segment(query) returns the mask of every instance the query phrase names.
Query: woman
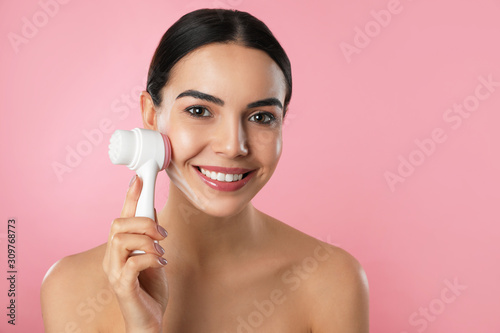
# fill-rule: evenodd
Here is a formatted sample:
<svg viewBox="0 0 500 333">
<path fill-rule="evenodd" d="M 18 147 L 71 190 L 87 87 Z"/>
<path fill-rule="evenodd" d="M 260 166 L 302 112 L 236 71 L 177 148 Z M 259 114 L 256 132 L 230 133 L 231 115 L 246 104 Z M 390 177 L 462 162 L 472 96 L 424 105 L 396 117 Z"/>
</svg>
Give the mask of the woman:
<svg viewBox="0 0 500 333">
<path fill-rule="evenodd" d="M 245 12 L 216 9 L 203 9 L 186 14 L 165 33 L 153 57 L 148 74 L 147 90 L 141 94 L 141 109 L 144 127 L 168 134 L 172 145 L 172 159 L 167 171 L 171 181 L 167 202 L 154 221 L 145 217 L 133 217 L 143 181 L 136 176 L 132 179 L 120 217 L 113 221 L 107 243 L 85 252 L 63 258 L 50 269 L 42 285 L 41 300 L 46 332 L 334 332 L 355 333 L 368 332 L 368 288 L 365 274 L 357 260 L 343 250 L 310 237 L 263 213 L 253 207 L 251 200 L 268 181 L 276 168 L 281 154 L 283 122 L 292 92 L 291 68 L 288 58 L 278 42 L 262 22 Z M 132 250 L 143 250 L 146 254 L 129 256 Z"/>
</svg>

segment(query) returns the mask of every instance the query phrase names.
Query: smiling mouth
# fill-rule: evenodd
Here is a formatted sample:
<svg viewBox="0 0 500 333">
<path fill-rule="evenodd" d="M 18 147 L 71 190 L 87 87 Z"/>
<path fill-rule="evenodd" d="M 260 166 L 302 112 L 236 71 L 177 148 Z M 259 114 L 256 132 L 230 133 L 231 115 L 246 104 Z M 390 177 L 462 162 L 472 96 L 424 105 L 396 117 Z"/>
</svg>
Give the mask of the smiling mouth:
<svg viewBox="0 0 500 333">
<path fill-rule="evenodd" d="M 222 182 L 235 182 L 245 178 L 246 177 L 253 171 L 248 172 L 239 174 L 232 174 L 213 171 L 207 170 L 202 168 L 198 166 L 193 166 L 198 169 L 198 171 L 204 175 L 208 178 Z"/>
</svg>

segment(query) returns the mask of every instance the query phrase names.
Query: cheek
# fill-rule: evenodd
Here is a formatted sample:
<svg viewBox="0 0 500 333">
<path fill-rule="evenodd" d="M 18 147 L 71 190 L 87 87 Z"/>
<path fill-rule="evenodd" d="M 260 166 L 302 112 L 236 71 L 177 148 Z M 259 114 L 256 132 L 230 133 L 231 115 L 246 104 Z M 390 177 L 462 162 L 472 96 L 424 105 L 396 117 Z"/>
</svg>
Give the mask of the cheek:
<svg viewBox="0 0 500 333">
<path fill-rule="evenodd" d="M 179 163 L 181 163 L 197 154 L 203 148 L 204 142 L 204 137 L 201 131 L 200 131 L 195 128 L 187 126 L 174 126 L 170 128 L 167 134 L 171 142 L 172 148 L 172 158 Z"/>
<path fill-rule="evenodd" d="M 254 154 L 258 159 L 267 164 L 273 164 L 277 163 L 281 155 L 282 149 L 282 137 L 280 132 L 266 131 L 260 131 L 252 136 L 251 146 L 253 147 Z"/>
</svg>

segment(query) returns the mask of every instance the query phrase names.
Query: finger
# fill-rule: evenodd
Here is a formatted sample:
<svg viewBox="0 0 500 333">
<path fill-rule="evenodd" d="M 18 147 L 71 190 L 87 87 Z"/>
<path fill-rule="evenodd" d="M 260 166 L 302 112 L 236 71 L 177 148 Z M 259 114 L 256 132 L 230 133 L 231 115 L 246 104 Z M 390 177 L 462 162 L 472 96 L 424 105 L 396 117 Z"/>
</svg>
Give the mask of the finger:
<svg viewBox="0 0 500 333">
<path fill-rule="evenodd" d="M 112 273 L 121 271 L 133 250 L 140 250 L 150 254 L 154 254 L 161 257 L 166 251 L 158 244 L 153 242 L 153 240 L 149 237 L 144 235 L 126 234 L 121 233 L 114 236 L 111 242 L 110 258 L 109 267 Z"/>
<path fill-rule="evenodd" d="M 136 211 L 137 203 L 139 199 L 142 187 L 142 181 L 140 177 L 136 175 L 133 182 L 130 186 L 127 192 L 124 204 L 121 213 L 120 217 L 131 217 L 135 216 Z"/>
<path fill-rule="evenodd" d="M 135 216 L 135 212 L 137 204 L 140 194 L 140 189 L 137 189 L 138 185 L 140 188 L 140 178 L 135 174 L 130 183 L 122 209 L 120 217 L 128 217 Z M 110 241 L 116 232 L 117 231 L 113 232 L 113 225 L 117 222 L 116 218 L 112 223 L 112 227 L 108 236 L 108 241 L 106 249 L 105 256 L 103 262 L 103 267 L 106 272 L 107 266 L 111 263 L 109 262 L 110 258 L 109 256 L 110 246 Z"/>
<path fill-rule="evenodd" d="M 124 233 L 146 235 L 156 240 L 161 240 L 165 238 L 167 233 L 163 231 L 164 229 L 159 226 L 156 222 L 147 217 L 130 217 L 128 218 L 118 218 L 113 221 L 112 224 L 108 240 L 109 242 L 113 237 L 113 235 Z"/>
<path fill-rule="evenodd" d="M 155 207 L 154 209 L 154 212 L 156 225 L 157 229 L 163 238 L 167 237 L 168 233 L 159 223 Z"/>
<path fill-rule="evenodd" d="M 166 230 L 149 218 L 145 217 L 131 217 L 129 218 L 117 218 L 112 222 L 108 238 L 108 243 L 106 247 L 103 263 L 103 267 L 104 271 L 107 271 L 107 267 L 109 267 L 111 263 L 111 257 L 110 253 L 111 247 L 111 241 L 116 234 L 124 233 L 133 234 L 145 235 L 156 241 L 164 239 L 167 235 Z"/>
<path fill-rule="evenodd" d="M 132 288 L 136 282 L 139 274 L 143 270 L 150 268 L 159 268 L 164 266 L 168 262 L 163 258 L 153 254 L 145 254 L 143 255 L 129 257 L 121 272 L 121 285 L 126 286 Z"/>
</svg>

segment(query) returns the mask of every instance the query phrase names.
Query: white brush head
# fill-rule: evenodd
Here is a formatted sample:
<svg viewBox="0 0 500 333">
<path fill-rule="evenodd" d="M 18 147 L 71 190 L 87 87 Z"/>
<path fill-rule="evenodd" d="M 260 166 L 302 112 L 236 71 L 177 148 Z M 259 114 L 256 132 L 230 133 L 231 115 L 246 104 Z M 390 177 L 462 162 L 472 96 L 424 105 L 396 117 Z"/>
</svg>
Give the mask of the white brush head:
<svg viewBox="0 0 500 333">
<path fill-rule="evenodd" d="M 131 170 L 136 170 L 149 161 L 154 159 L 159 171 L 165 169 L 170 162 L 171 150 L 169 139 L 164 135 L 157 131 L 146 129 L 136 128 L 132 130 L 116 130 L 111 137 L 108 154 L 112 163 L 120 165 L 127 165 Z"/>
<path fill-rule="evenodd" d="M 116 165 L 127 165 L 133 162 L 135 156 L 137 152 L 137 142 L 134 131 L 122 130 L 116 130 L 113 134 L 110 139 L 109 151 L 108 152 L 111 162 Z"/>
</svg>

